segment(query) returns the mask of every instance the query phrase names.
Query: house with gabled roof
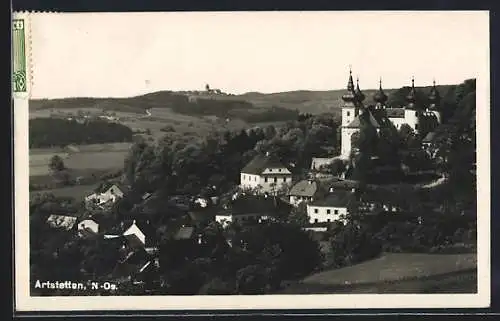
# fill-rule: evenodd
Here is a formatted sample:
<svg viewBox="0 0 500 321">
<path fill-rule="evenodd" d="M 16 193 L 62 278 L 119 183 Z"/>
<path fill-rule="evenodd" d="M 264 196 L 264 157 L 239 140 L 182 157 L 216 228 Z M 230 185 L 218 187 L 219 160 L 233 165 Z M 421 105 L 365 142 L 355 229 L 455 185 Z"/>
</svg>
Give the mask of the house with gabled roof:
<svg viewBox="0 0 500 321">
<path fill-rule="evenodd" d="M 328 191 L 320 181 L 311 179 L 306 179 L 300 181 L 293 185 L 288 194 L 290 204 L 297 206 L 301 203 L 304 202 L 308 203 L 322 197 Z"/>
<path fill-rule="evenodd" d="M 245 189 L 258 190 L 263 193 L 267 192 L 269 193 L 280 189 L 286 186 L 290 186 L 292 182 L 292 174 L 289 168 L 283 164 L 275 157 L 268 153 L 265 155 L 260 154 L 256 156 L 241 170 L 240 179 L 240 188 Z"/>
<path fill-rule="evenodd" d="M 345 191 L 337 191 L 329 194 L 322 199 L 314 201 L 307 205 L 307 213 L 309 217 L 309 221 L 311 224 L 318 223 L 326 223 L 339 221 L 340 222 L 345 222 L 345 216 L 349 213 L 348 209 L 351 202 L 355 201 L 355 197 L 354 193 Z"/>
<path fill-rule="evenodd" d="M 88 195 L 85 199 L 86 202 L 99 206 L 101 206 L 107 203 L 114 203 L 119 199 L 123 198 L 124 194 L 126 193 L 127 189 L 124 185 L 118 183 L 106 182 L 99 186 L 94 190 L 92 194 Z"/>
<path fill-rule="evenodd" d="M 95 220 L 89 219 L 85 219 L 78 223 L 78 231 L 80 236 L 83 237 L 92 237 L 96 236 L 99 232 L 99 225 Z"/>
</svg>

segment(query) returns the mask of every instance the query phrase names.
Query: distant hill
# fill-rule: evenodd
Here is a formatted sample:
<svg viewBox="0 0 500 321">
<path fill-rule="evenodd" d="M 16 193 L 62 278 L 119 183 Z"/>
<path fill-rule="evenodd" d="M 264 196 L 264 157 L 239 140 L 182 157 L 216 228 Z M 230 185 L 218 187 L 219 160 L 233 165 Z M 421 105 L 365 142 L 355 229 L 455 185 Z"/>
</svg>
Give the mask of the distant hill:
<svg viewBox="0 0 500 321">
<path fill-rule="evenodd" d="M 297 112 L 314 114 L 327 113 L 339 114 L 342 103 L 342 96 L 345 89 L 326 91 L 304 91 L 304 90 L 266 94 L 257 92 L 250 92 L 239 95 L 205 95 L 193 96 L 171 91 L 162 91 L 129 98 L 86 98 L 40 99 L 30 100 L 30 110 L 65 109 L 98 109 L 108 111 L 118 111 L 144 114 L 145 110 L 153 108 L 168 108 L 176 113 L 193 116 L 202 116 L 213 115 L 221 117 L 229 117 L 240 118 L 249 122 L 262 122 L 268 118 L 273 121 L 294 119 Z M 371 89 L 363 91 L 366 97 L 365 104 L 373 104 L 373 95 L 377 90 Z M 450 89 L 454 89 L 454 85 L 437 86 L 443 97 Z M 396 92 L 401 92 L 401 89 L 383 89 L 389 97 Z M 427 94 L 431 87 L 417 87 L 423 94 Z"/>
</svg>

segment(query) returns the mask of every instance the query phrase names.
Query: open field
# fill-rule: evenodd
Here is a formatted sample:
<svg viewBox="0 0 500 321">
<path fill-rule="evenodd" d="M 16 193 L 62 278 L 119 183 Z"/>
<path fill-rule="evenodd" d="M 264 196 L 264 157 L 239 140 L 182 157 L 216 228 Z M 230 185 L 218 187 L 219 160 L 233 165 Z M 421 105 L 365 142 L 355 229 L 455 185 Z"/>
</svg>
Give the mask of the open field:
<svg viewBox="0 0 500 321">
<path fill-rule="evenodd" d="M 51 159 L 54 155 L 58 155 L 63 158 L 66 167 L 74 170 L 91 169 L 98 170 L 107 169 L 105 170 L 121 169 L 131 143 L 114 143 L 112 144 L 73 145 L 68 148 L 55 148 L 31 149 L 29 158 L 30 170 L 30 176 L 38 176 L 50 174 L 48 165 Z"/>
<path fill-rule="evenodd" d="M 98 184 L 93 184 L 91 185 L 77 185 L 54 189 L 50 189 L 41 191 L 30 191 L 30 199 L 32 199 L 36 194 L 51 193 L 55 195 L 53 196 L 60 197 L 72 197 L 78 200 L 83 200 L 84 197 L 90 194 L 96 187 L 97 189 Z"/>
<path fill-rule="evenodd" d="M 323 271 L 307 277 L 301 281 L 293 284 L 283 290 L 283 293 L 400 293 L 445 292 L 465 292 L 469 293 L 477 291 L 476 279 L 477 254 L 441 254 L 387 253 L 378 258 L 348 267 Z"/>
</svg>

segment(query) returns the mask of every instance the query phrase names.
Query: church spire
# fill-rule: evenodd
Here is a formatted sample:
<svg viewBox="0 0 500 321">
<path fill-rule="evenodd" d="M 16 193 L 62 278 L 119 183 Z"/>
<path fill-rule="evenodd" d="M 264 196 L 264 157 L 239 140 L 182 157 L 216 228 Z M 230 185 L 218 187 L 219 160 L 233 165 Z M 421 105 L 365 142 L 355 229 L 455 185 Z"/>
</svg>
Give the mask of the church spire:
<svg viewBox="0 0 500 321">
<path fill-rule="evenodd" d="M 354 84 L 352 76 L 352 70 L 350 65 L 349 68 L 349 77 L 347 87 L 347 91 L 342 97 L 342 99 L 346 102 L 354 102 L 356 98 L 356 96 L 354 90 Z"/>
<path fill-rule="evenodd" d="M 355 93 L 358 103 L 362 103 L 364 101 L 365 97 L 365 96 L 360 89 L 359 84 L 359 77 L 357 77 Z"/>
<path fill-rule="evenodd" d="M 379 81 L 379 89 L 374 95 L 374 101 L 378 103 L 383 104 L 387 101 L 388 97 L 384 92 L 382 88 L 382 78 L 380 78 Z"/>
<path fill-rule="evenodd" d="M 429 109 L 434 109 L 438 106 L 440 102 L 440 98 L 441 98 L 436 86 L 436 82 L 437 81 L 433 80 L 433 85 L 431 89 L 428 97 L 430 105 Z"/>
<path fill-rule="evenodd" d="M 406 98 L 408 103 L 408 107 L 411 108 L 412 108 L 415 106 L 416 98 L 416 92 L 414 84 L 414 78 L 412 75 L 412 83 L 409 94 L 408 94 Z"/>
</svg>

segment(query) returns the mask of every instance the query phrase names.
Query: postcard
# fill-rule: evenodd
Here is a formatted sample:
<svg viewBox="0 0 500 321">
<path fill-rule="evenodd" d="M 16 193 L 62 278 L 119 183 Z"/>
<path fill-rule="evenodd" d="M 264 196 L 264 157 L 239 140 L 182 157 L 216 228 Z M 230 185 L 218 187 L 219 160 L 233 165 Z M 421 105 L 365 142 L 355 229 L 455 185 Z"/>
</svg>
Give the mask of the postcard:
<svg viewBox="0 0 500 321">
<path fill-rule="evenodd" d="M 12 74 L 15 162 L 15 311 L 55 312 L 133 310 L 247 310 L 449 308 L 488 307 L 490 303 L 490 185 L 489 14 L 485 11 L 419 11 L 273 12 L 14 13 L 12 20 Z"/>
</svg>

